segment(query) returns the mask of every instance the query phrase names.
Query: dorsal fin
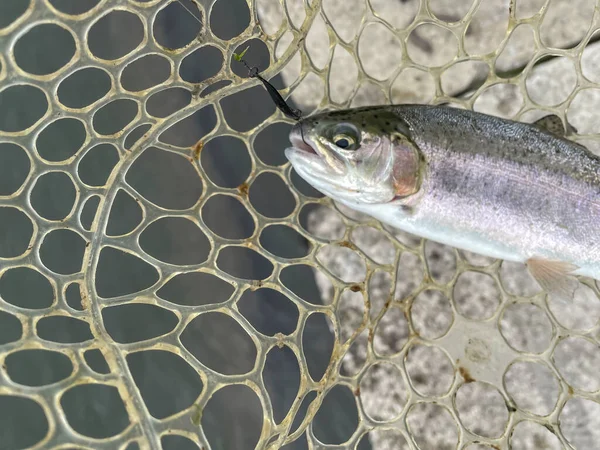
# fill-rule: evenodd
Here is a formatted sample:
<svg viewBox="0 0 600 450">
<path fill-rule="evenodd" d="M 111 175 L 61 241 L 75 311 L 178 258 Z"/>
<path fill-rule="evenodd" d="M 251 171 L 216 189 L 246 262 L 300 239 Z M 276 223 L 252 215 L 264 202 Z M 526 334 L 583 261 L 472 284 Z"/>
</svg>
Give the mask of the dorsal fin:
<svg viewBox="0 0 600 450">
<path fill-rule="evenodd" d="M 571 125 L 567 122 L 567 126 L 566 130 L 560 117 L 554 114 L 550 114 L 534 122 L 533 124 L 538 127 L 556 136 L 565 138 L 564 137 L 572 135 L 577 133 L 577 130 Z"/>
</svg>

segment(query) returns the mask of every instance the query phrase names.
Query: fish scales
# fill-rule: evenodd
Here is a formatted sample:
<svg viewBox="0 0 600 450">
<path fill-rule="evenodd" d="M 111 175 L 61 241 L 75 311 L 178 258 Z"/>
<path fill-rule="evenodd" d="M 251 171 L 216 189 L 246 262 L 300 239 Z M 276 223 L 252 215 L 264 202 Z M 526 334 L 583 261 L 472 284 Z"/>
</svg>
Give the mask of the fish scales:
<svg viewBox="0 0 600 450">
<path fill-rule="evenodd" d="M 442 239 L 449 244 L 464 241 L 469 249 L 489 247 L 490 256 L 519 261 L 536 256 L 565 259 L 585 264 L 597 263 L 600 257 L 600 159 L 576 143 L 547 134 L 528 125 L 479 114 L 467 114 L 459 109 L 455 115 L 441 108 L 399 107 L 395 113 L 410 126 L 413 139 L 427 162 L 422 195 L 413 217 L 404 218 L 416 232 L 431 228 L 430 235 L 432 239 Z M 475 129 L 475 133 L 464 130 Z"/>
</svg>

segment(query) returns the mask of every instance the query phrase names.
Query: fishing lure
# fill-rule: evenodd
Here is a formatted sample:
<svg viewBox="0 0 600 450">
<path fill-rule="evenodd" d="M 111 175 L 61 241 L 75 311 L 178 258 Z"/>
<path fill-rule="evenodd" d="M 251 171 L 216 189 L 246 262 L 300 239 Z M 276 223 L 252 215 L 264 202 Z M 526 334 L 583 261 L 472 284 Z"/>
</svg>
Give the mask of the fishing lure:
<svg viewBox="0 0 600 450">
<path fill-rule="evenodd" d="M 245 65 L 249 72 L 249 76 L 252 78 L 256 78 L 260 80 L 278 109 L 287 117 L 296 120 L 300 120 L 302 116 L 302 111 L 298 109 L 290 107 L 275 87 L 262 77 L 259 74 L 258 68 L 249 66 L 243 58 L 249 47 L 247 47 L 240 54 L 232 53 L 235 60 Z M 182 2 L 178 0 L 178 2 L 195 20 L 202 24 L 201 20 L 197 18 L 189 8 Z"/>
<path fill-rule="evenodd" d="M 300 120 L 302 116 L 301 110 L 290 107 L 275 87 L 262 77 L 260 75 L 257 67 L 250 67 L 243 58 L 249 47 L 247 47 L 239 54 L 233 53 L 233 58 L 242 63 L 248 69 L 249 77 L 259 79 L 262 83 L 278 109 L 287 117 L 296 120 Z"/>
</svg>

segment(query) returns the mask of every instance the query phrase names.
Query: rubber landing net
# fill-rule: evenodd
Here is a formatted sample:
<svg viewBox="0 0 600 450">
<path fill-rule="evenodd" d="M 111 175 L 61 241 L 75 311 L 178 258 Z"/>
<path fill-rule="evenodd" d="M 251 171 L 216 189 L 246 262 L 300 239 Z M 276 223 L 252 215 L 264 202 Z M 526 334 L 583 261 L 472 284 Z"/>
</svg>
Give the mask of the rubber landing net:
<svg viewBox="0 0 600 450">
<path fill-rule="evenodd" d="M 342 208 L 302 182 L 282 155 L 292 121 L 277 110 L 262 85 L 232 55 L 250 47 L 244 58 L 306 115 L 316 111 L 384 103 L 444 103 L 529 122 L 553 112 L 579 130 L 574 139 L 598 152 L 600 91 L 599 9 L 594 1 L 416 0 L 149 0 L 13 0 L 0 9 L 0 449 L 280 449 L 598 449 L 600 440 L 600 286 L 583 278 L 571 308 L 549 300 L 521 265 L 492 260 L 412 237 Z"/>
</svg>

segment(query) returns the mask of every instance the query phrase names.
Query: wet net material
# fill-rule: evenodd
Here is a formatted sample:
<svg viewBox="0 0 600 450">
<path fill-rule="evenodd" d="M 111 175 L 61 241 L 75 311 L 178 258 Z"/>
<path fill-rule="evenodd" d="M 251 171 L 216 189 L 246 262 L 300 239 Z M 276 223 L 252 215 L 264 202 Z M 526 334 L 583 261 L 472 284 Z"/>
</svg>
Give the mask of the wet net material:
<svg viewBox="0 0 600 450">
<path fill-rule="evenodd" d="M 600 288 L 594 280 L 582 279 L 573 305 L 567 306 L 547 298 L 521 265 L 493 260 L 415 238 L 336 205 L 302 182 L 282 155 L 292 122 L 277 111 L 263 88 L 231 55 L 250 46 L 245 58 L 306 114 L 325 109 L 382 103 L 445 103 L 529 122 L 552 112 L 579 130 L 573 138 L 597 152 L 600 102 L 599 10 L 594 1 L 319 0 L 115 1 L 8 0 L 0 19 L 0 448 L 56 449 L 264 449 L 340 448 L 381 449 L 600 449 Z"/>
</svg>

